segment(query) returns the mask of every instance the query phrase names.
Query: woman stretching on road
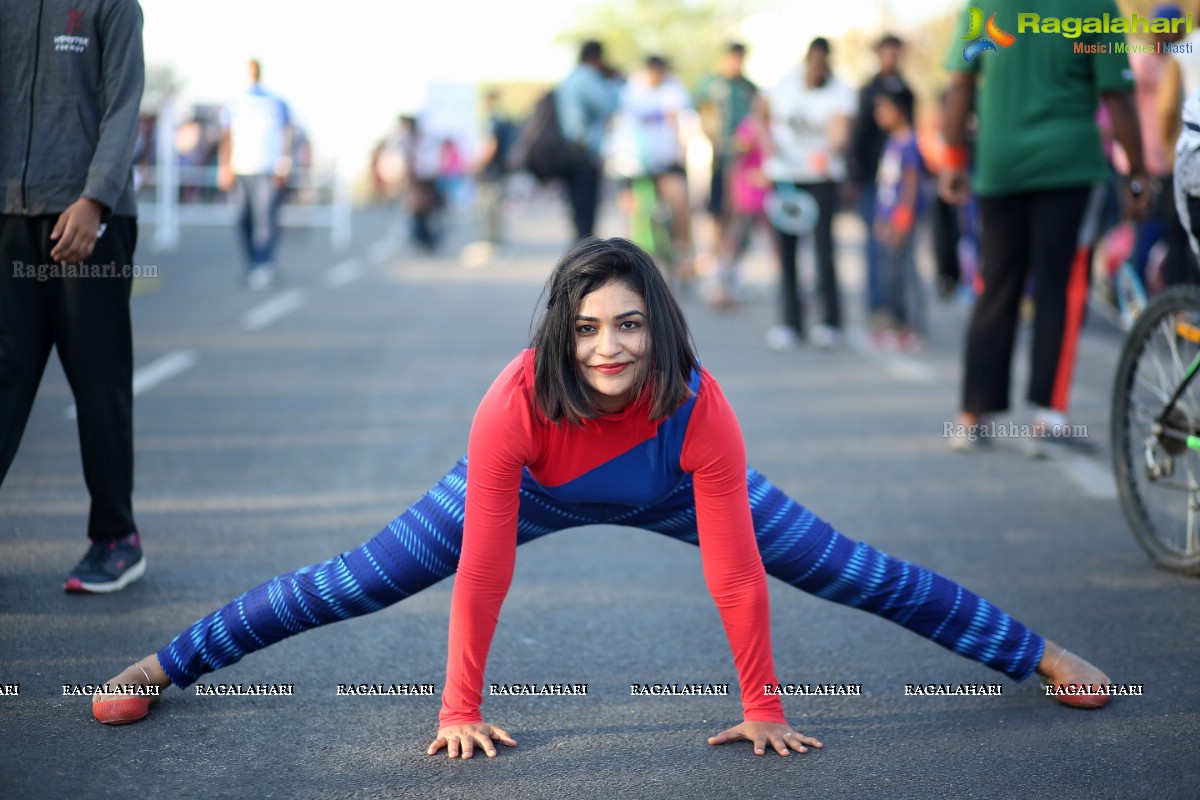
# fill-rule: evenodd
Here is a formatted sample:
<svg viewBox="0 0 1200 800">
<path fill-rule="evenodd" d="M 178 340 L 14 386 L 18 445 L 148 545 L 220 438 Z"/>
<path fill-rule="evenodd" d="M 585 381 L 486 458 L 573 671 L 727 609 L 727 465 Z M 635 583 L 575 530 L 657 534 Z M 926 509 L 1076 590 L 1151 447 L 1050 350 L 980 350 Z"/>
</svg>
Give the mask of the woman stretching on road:
<svg viewBox="0 0 1200 800">
<path fill-rule="evenodd" d="M 371 540 L 328 561 L 273 578 L 213 612 L 111 680 L 110 684 L 190 685 L 203 675 L 302 630 L 381 609 L 458 572 L 451 603 L 447 667 L 438 735 L 426 751 L 470 758 L 476 748 L 495 756 L 495 741 L 516 745 L 506 731 L 483 721 L 480 708 L 486 658 L 514 567 L 516 546 L 557 530 L 591 524 L 625 525 L 654 531 L 700 546 L 704 577 L 720 613 L 738 672 L 745 721 L 707 740 L 713 745 L 744 738 L 760 756 L 769 746 L 782 756 L 822 744 L 788 726 L 779 697 L 763 690 L 778 683 L 772 655 L 766 573 L 820 597 L 875 613 L 1020 681 L 1037 671 L 1057 685 L 1108 684 L 1105 674 L 946 578 L 844 537 L 747 466 L 739 425 L 719 386 L 697 361 L 683 314 L 651 257 L 627 241 L 587 239 L 560 260 L 546 284 L 546 306 L 531 345 L 506 367 L 483 398 L 472 425 L 467 454 L 434 488 Z M 102 723 L 130 723 L 147 715 L 149 697 L 99 694 L 93 698 L 93 713 Z M 1063 703 L 1099 707 L 1106 695 L 1058 695 Z"/>
</svg>

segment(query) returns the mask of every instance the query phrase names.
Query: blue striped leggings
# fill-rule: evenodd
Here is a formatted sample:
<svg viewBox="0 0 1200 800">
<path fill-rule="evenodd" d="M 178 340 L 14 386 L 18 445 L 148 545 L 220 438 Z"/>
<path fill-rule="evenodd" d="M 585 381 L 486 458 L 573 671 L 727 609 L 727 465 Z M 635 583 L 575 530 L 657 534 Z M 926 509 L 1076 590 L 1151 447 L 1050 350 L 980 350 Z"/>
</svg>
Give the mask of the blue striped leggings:
<svg viewBox="0 0 1200 800">
<path fill-rule="evenodd" d="M 205 673 L 235 663 L 248 653 L 310 628 L 383 609 L 455 573 L 462 539 L 467 465 L 460 461 L 432 490 L 367 542 L 324 562 L 280 575 L 250 590 L 193 624 L 158 653 L 158 660 L 173 683 L 185 688 Z M 900 560 L 844 536 L 750 469 L 748 475 L 753 522 L 762 559 L 767 573 L 822 598 L 878 614 L 960 654 L 1022 681 L 1031 675 L 1043 655 L 1044 639 L 990 603 L 937 573 Z M 645 508 L 559 503 L 527 481 L 521 491 L 517 542 L 526 543 L 553 531 L 590 524 L 624 525 L 655 531 L 692 544 L 698 543 L 692 486 L 689 478 L 660 503 Z"/>
</svg>

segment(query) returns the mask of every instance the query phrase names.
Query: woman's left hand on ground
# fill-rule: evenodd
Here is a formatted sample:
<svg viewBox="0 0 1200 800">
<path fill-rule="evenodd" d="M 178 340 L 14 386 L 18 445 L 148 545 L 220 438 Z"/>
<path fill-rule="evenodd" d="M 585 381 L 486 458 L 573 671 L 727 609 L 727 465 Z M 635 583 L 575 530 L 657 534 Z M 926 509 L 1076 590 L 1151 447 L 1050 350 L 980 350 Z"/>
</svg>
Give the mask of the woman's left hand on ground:
<svg viewBox="0 0 1200 800">
<path fill-rule="evenodd" d="M 815 738 L 796 732 L 788 724 L 747 720 L 742 723 L 707 739 L 709 745 L 719 745 L 727 742 L 745 740 L 753 743 L 755 755 L 763 755 L 768 744 L 781 756 L 787 756 L 793 751 L 806 754 L 808 747 L 823 748 L 822 743 Z"/>
</svg>

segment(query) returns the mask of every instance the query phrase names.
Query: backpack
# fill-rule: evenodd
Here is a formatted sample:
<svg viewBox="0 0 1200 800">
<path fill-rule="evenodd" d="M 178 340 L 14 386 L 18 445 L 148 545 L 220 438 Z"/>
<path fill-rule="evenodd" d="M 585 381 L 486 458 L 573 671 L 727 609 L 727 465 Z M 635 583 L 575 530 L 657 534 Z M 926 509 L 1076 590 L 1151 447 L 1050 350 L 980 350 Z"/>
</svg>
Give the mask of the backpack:
<svg viewBox="0 0 1200 800">
<path fill-rule="evenodd" d="M 566 138 L 559 123 L 556 107 L 554 90 L 549 90 L 538 102 L 531 116 L 522 126 L 509 152 L 507 162 L 512 171 L 527 171 L 542 183 L 561 177 L 588 156 L 583 146 Z"/>
</svg>

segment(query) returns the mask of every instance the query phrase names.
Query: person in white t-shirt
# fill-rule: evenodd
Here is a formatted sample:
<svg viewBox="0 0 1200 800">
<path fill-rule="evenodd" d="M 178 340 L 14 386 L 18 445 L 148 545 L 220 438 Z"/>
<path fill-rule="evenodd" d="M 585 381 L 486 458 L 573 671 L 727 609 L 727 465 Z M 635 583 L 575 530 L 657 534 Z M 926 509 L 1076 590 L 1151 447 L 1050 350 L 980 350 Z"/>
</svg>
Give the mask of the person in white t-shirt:
<svg viewBox="0 0 1200 800">
<path fill-rule="evenodd" d="M 1182 112 L 1182 129 L 1175 147 L 1173 191 L 1176 209 L 1181 223 L 1187 234 L 1193 254 L 1200 257 L 1200 89 L 1196 89 L 1185 101 Z M 1199 282 L 1200 277 L 1193 273 L 1187 276 L 1189 283 Z"/>
<path fill-rule="evenodd" d="M 1180 39 L 1176 47 L 1172 49 L 1170 54 L 1178 70 L 1178 78 L 1181 82 L 1180 91 L 1181 100 L 1185 100 L 1193 95 L 1200 87 L 1200 27 L 1196 27 Z M 1181 13 L 1190 7 L 1193 12 L 1200 12 L 1200 4 L 1194 0 L 1189 3 L 1182 3 Z"/>
<path fill-rule="evenodd" d="M 223 191 L 233 190 L 239 218 L 239 230 L 247 261 L 246 284 L 253 289 L 265 289 L 273 283 L 276 275 L 274 253 L 278 237 L 278 210 L 281 193 L 291 172 L 292 127 L 288 105 L 280 98 L 261 87 L 261 64 L 255 59 L 248 64 L 251 86 L 227 105 L 221 112 L 222 138 L 219 153 L 218 184 Z"/>
<path fill-rule="evenodd" d="M 692 99 L 684 86 L 670 71 L 667 62 L 659 55 L 646 58 L 645 69 L 631 75 L 621 92 L 607 155 L 609 167 L 622 181 L 620 204 L 622 208 L 632 209 L 633 200 L 629 182 L 635 178 L 652 178 L 659 198 L 670 208 L 672 241 L 679 277 L 686 278 L 691 276 L 691 237 L 685 163 L 685 152 L 679 124 L 680 114 L 693 106 Z"/>
<path fill-rule="evenodd" d="M 764 166 L 766 174 L 778 188 L 792 186 L 813 195 L 819 209 L 814 235 L 819 289 L 822 298 L 823 320 L 808 332 L 809 340 L 819 347 L 833 346 L 840 339 L 841 311 L 832 234 L 832 220 L 836 208 L 838 184 L 847 177 L 844 154 L 856 106 L 855 91 L 832 74 L 830 67 L 830 44 L 820 36 L 811 42 L 804 63 L 786 74 L 768 94 L 772 151 Z M 804 316 L 797 270 L 798 235 L 779 231 L 781 278 L 781 324 L 768 331 L 767 343 L 776 350 L 792 346 L 804 336 Z"/>
</svg>

